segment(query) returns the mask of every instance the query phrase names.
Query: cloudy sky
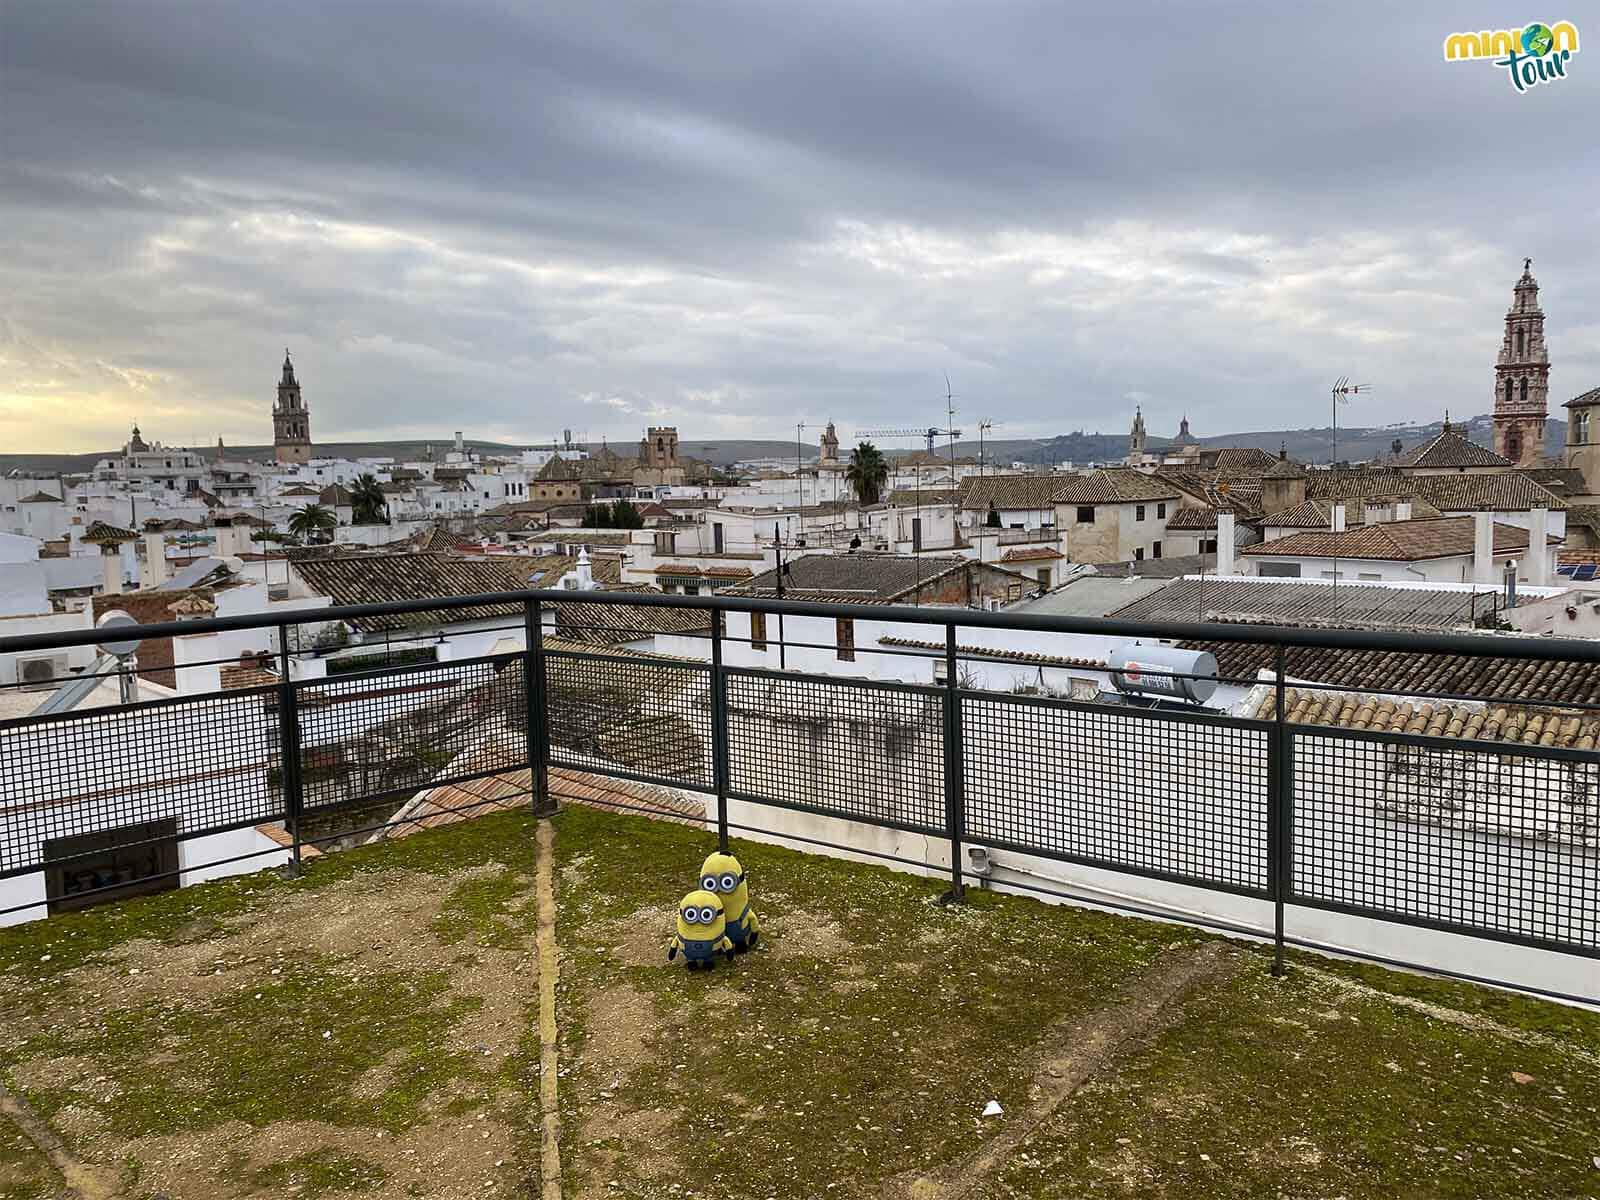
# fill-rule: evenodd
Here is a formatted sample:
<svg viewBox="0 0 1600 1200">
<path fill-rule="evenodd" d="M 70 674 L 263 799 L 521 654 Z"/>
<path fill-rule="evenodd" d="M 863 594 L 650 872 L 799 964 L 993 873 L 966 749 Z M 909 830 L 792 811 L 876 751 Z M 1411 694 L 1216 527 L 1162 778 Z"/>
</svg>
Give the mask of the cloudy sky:
<svg viewBox="0 0 1600 1200">
<path fill-rule="evenodd" d="M 99 449 L 122 441 L 131 420 L 165 442 L 265 442 L 281 350 L 293 348 L 318 438 L 475 436 L 525 442 L 570 429 L 628 441 L 647 423 L 676 423 L 686 438 L 792 437 L 795 421 L 912 425 L 941 419 L 945 371 L 957 391 L 958 422 L 990 417 L 1007 436 L 1125 428 L 1139 402 L 1154 433 L 1169 433 L 1186 410 L 1197 434 L 1324 423 L 1327 382 L 1343 373 L 1381 386 L 1342 418 L 1361 425 L 1487 411 L 1500 321 L 1525 254 L 1534 256 L 1552 345 L 1554 402 L 1600 383 L 1600 18 L 1479 3 L 1292 4 L 828 3 L 555 2 L 0 0 L 0 447 L 10 451 Z M 1501 68 L 1441 60 L 1446 33 L 1572 17 L 1586 41 L 1564 80 L 1517 95 Z"/>
</svg>

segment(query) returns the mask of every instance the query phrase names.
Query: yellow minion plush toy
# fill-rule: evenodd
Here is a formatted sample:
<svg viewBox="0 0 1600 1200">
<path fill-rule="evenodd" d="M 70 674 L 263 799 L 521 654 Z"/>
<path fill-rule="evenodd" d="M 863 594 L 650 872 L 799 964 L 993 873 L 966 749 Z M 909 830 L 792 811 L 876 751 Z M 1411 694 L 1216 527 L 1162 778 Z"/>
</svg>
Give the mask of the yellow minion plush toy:
<svg viewBox="0 0 1600 1200">
<path fill-rule="evenodd" d="M 713 892 L 697 890 L 689 893 L 681 900 L 677 911 L 676 932 L 669 942 L 667 957 L 670 962 L 682 951 L 688 970 L 711 969 L 715 966 L 715 955 L 720 952 L 730 959 L 735 955 L 733 944 L 726 935 L 723 903 Z"/>
<path fill-rule="evenodd" d="M 760 926 L 756 913 L 750 903 L 746 874 L 738 860 L 729 854 L 718 852 L 710 855 L 702 865 L 700 881 L 702 889 L 717 895 L 723 905 L 726 919 L 726 934 L 738 953 L 753 948 L 759 938 Z"/>
</svg>

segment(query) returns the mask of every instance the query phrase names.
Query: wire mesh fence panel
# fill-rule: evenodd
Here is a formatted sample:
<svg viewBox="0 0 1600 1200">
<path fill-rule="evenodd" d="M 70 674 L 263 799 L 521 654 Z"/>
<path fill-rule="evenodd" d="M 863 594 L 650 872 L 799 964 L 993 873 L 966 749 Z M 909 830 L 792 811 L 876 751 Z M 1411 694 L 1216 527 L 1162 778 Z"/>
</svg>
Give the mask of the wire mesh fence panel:
<svg viewBox="0 0 1600 1200">
<path fill-rule="evenodd" d="M 502 658 L 358 675 L 296 685 L 304 806 L 309 810 L 394 794 L 495 770 L 514 770 L 527 765 L 524 675 L 521 662 Z"/>
<path fill-rule="evenodd" d="M 12 871 L 44 864 L 45 843 L 175 818 L 176 837 L 281 818 L 282 796 L 271 775 L 279 754 L 278 723 L 262 692 L 240 692 L 171 703 L 87 710 L 68 719 L 13 725 L 0 734 L 0 870 Z"/>
<path fill-rule="evenodd" d="M 700 786 L 712 784 L 712 737 L 709 693 L 710 667 L 636 655 L 625 657 L 550 651 L 545 654 L 546 701 L 551 764 Z"/>
<path fill-rule="evenodd" d="M 1381 739 L 1299 729 L 1294 733 L 1293 898 L 1508 938 L 1597 950 L 1600 944 L 1600 758 L 1536 755 L 1521 747 L 1485 748 L 1393 736 Z"/>
<path fill-rule="evenodd" d="M 1260 725 L 1155 718 L 1130 710 L 968 695 L 963 700 L 966 837 L 1101 865 L 1261 893 L 1267 889 L 1268 734 Z"/>
<path fill-rule="evenodd" d="M 938 833 L 946 827 L 944 785 L 943 699 L 935 689 L 891 685 L 845 684 L 816 678 L 730 671 L 727 675 L 730 792 L 772 804 L 809 808 L 842 817 Z"/>
</svg>

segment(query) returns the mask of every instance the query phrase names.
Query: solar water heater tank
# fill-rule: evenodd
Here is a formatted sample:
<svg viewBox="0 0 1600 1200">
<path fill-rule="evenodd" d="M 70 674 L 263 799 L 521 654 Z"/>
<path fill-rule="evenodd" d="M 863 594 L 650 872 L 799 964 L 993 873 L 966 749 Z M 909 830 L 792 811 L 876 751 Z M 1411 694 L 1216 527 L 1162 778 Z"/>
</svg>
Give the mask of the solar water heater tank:
<svg viewBox="0 0 1600 1200">
<path fill-rule="evenodd" d="M 1112 681 L 1118 691 L 1131 695 L 1184 700 L 1201 706 L 1211 699 L 1217 688 L 1217 662 L 1211 652 L 1184 650 L 1164 645 L 1135 643 L 1115 649 L 1107 658 Z"/>
</svg>

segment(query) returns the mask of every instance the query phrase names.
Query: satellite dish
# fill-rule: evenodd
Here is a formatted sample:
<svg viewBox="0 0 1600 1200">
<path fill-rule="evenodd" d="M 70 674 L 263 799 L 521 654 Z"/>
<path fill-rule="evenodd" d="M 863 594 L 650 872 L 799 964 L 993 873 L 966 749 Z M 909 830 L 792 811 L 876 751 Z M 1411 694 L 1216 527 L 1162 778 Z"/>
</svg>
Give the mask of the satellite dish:
<svg viewBox="0 0 1600 1200">
<path fill-rule="evenodd" d="M 103 630 L 117 630 L 136 627 L 138 623 L 131 615 L 121 610 L 113 610 L 104 614 L 96 623 L 97 628 Z M 101 650 L 120 659 L 124 659 L 134 654 L 141 644 L 141 639 L 125 638 L 121 640 L 108 641 L 101 643 Z"/>
</svg>

